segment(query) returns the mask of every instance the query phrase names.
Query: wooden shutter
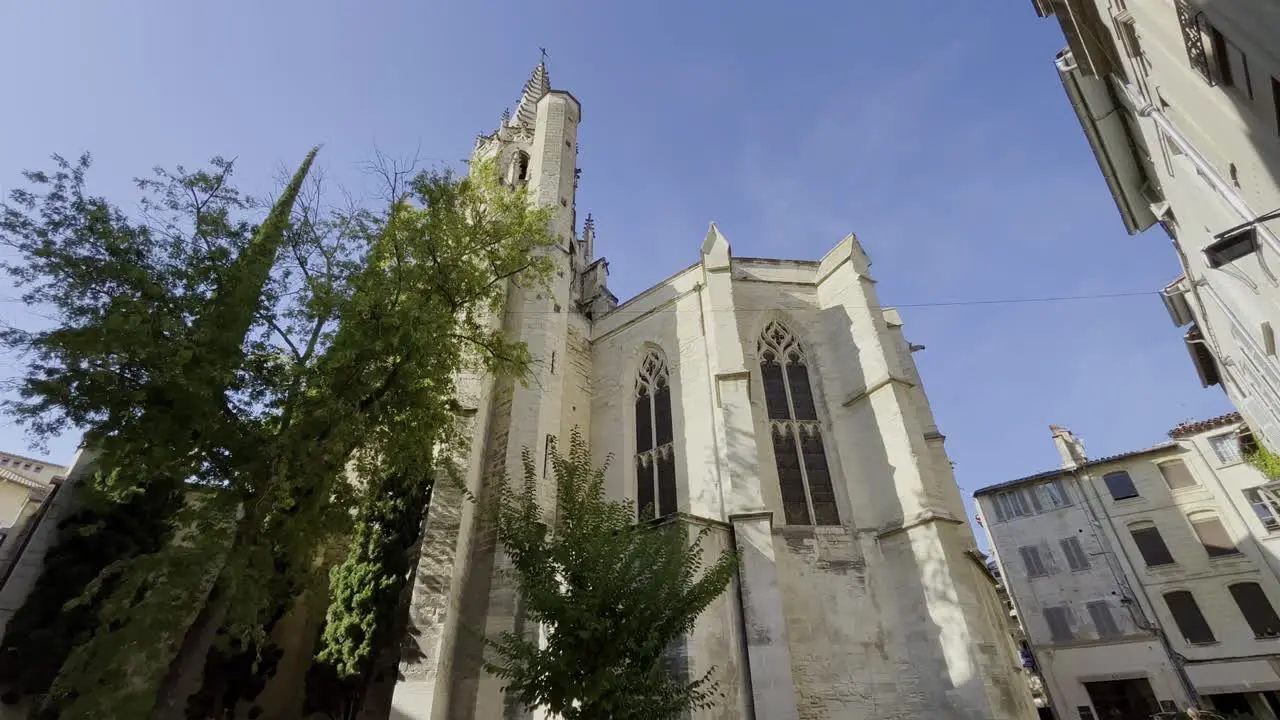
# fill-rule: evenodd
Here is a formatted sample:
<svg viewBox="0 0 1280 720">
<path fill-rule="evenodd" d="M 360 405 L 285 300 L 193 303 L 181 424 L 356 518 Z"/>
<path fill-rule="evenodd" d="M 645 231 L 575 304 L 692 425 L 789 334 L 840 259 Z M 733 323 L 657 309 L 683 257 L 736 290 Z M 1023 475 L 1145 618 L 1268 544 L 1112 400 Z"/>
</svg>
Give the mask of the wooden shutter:
<svg viewBox="0 0 1280 720">
<path fill-rule="evenodd" d="M 1024 546 L 1019 549 L 1028 577 L 1036 577 L 1043 576 L 1048 574 L 1046 567 L 1041 557 L 1038 546 Z"/>
<path fill-rule="evenodd" d="M 1084 552 L 1078 538 L 1073 536 L 1060 540 L 1060 546 L 1067 560 L 1068 566 L 1072 571 L 1088 569 L 1089 565 L 1088 557 Z"/>
<path fill-rule="evenodd" d="M 1070 626 L 1070 613 L 1069 608 L 1062 606 L 1044 608 L 1044 616 L 1048 624 L 1052 641 L 1057 642 L 1065 642 L 1075 639 Z"/>
<path fill-rule="evenodd" d="M 1110 612 L 1110 608 L 1106 601 L 1094 601 L 1086 604 L 1099 638 L 1106 639 L 1118 637 L 1121 633 Z"/>
<path fill-rule="evenodd" d="M 1199 484 L 1194 478 L 1184 463 L 1180 460 L 1172 460 L 1158 465 L 1159 469 L 1170 489 L 1174 490 L 1195 487 Z"/>
<path fill-rule="evenodd" d="M 1236 555 L 1241 554 L 1218 517 L 1205 517 L 1192 520 L 1192 527 L 1210 558 Z"/>
</svg>

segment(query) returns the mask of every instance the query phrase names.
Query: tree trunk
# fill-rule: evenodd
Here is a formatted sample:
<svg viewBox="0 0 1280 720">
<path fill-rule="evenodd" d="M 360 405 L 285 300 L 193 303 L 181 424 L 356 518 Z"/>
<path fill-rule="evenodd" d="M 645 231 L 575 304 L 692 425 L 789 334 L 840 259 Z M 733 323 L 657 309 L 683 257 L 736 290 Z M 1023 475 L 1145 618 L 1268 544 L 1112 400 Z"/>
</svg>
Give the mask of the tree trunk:
<svg viewBox="0 0 1280 720">
<path fill-rule="evenodd" d="M 210 649 L 226 615 L 227 606 L 225 596 L 216 582 L 205 605 L 188 631 L 177 654 L 163 680 L 157 693 L 157 701 L 151 720 L 184 720 L 188 700 L 201 687 L 205 663 Z"/>
</svg>

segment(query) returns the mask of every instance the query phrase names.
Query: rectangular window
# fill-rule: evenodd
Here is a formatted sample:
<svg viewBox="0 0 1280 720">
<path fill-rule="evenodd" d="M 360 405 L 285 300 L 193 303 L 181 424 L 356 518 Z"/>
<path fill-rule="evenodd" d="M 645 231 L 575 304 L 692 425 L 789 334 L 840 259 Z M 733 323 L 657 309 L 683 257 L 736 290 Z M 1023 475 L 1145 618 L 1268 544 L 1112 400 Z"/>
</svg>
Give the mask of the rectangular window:
<svg viewBox="0 0 1280 720">
<path fill-rule="evenodd" d="M 1043 612 L 1050 631 L 1051 641 L 1056 642 L 1066 642 L 1074 639 L 1074 635 L 1071 629 L 1071 615 L 1070 610 L 1067 606 L 1045 607 Z"/>
<path fill-rule="evenodd" d="M 1118 637 L 1122 634 L 1111 614 L 1109 606 L 1106 601 L 1094 601 L 1086 604 L 1099 638 L 1104 639 L 1110 639 Z"/>
<path fill-rule="evenodd" d="M 997 507 L 997 517 L 1002 520 L 1029 516 L 1033 515 L 1032 507 L 1027 498 L 1027 494 L 1022 488 L 999 493 L 993 498 L 993 502 Z"/>
<path fill-rule="evenodd" d="M 1280 528 L 1280 520 L 1278 520 L 1270 505 L 1264 498 L 1261 492 L 1258 488 L 1251 488 L 1244 490 L 1245 496 L 1265 528 L 1270 531 L 1274 531 Z"/>
<path fill-rule="evenodd" d="M 1061 480 L 1055 479 L 1041 486 L 1047 505 L 1056 508 L 1066 507 L 1072 504 Z"/>
<path fill-rule="evenodd" d="M 1192 520 L 1193 529 L 1210 558 L 1240 555 L 1239 551 L 1219 518 L 1211 516 Z"/>
<path fill-rule="evenodd" d="M 1257 233 L 1255 228 L 1249 227 L 1235 232 L 1208 245 L 1203 251 L 1209 268 L 1220 268 L 1235 261 L 1254 254 L 1258 250 Z"/>
<path fill-rule="evenodd" d="M 1271 82 L 1272 95 L 1277 127 L 1277 133 L 1280 134 L 1280 82 L 1276 78 L 1272 77 Z"/>
<path fill-rule="evenodd" d="M 1240 610 L 1258 639 L 1280 637 L 1280 620 L 1262 588 L 1258 583 L 1246 582 L 1229 586 L 1229 590 Z"/>
<path fill-rule="evenodd" d="M 1174 591 L 1164 594 L 1165 602 L 1179 630 L 1187 643 L 1193 644 L 1211 643 L 1217 641 L 1193 596 L 1189 591 Z"/>
<path fill-rule="evenodd" d="M 1156 526 L 1131 529 L 1131 534 L 1147 566 L 1153 567 L 1175 563 Z"/>
<path fill-rule="evenodd" d="M 1223 38 L 1225 53 L 1225 57 L 1219 61 L 1223 63 L 1225 81 L 1223 84 L 1235 88 L 1244 99 L 1252 100 L 1254 96 L 1247 56 L 1228 39 Z"/>
<path fill-rule="evenodd" d="M 1095 720 L 1095 717 L 1090 706 L 1077 706 L 1077 712 L 1080 720 Z"/>
<path fill-rule="evenodd" d="M 1018 548 L 1028 577 L 1036 577 L 1045 576 L 1049 574 L 1046 564 L 1043 561 L 1040 552 L 1040 548 L 1035 546 L 1026 546 Z"/>
<path fill-rule="evenodd" d="M 1119 471 L 1106 474 L 1103 479 L 1114 501 L 1138 497 L 1139 494 L 1131 478 L 1127 472 L 1123 471 Z"/>
<path fill-rule="evenodd" d="M 1209 442 L 1213 450 L 1219 461 L 1223 464 L 1231 464 L 1238 463 L 1242 461 L 1239 445 L 1238 436 L 1234 433 L 1229 433 L 1209 438 Z"/>
<path fill-rule="evenodd" d="M 1084 570 L 1089 568 L 1089 563 L 1087 555 L 1084 552 L 1078 538 L 1073 536 L 1060 540 L 1060 546 L 1066 558 L 1069 568 L 1073 571 Z"/>
<path fill-rule="evenodd" d="M 1193 477 L 1183 461 L 1179 460 L 1172 460 L 1157 465 L 1170 490 L 1176 490 L 1194 487 L 1198 486 L 1198 482 Z"/>
</svg>

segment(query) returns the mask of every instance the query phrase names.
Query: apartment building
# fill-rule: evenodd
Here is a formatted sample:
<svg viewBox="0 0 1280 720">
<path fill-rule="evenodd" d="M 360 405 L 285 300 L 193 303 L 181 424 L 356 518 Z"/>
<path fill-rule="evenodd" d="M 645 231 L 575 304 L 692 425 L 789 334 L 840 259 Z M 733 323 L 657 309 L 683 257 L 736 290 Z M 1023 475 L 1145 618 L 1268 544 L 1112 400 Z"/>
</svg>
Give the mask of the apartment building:
<svg viewBox="0 0 1280 720">
<path fill-rule="evenodd" d="M 1166 443 L 1118 455 L 1088 460 L 1082 443 L 1067 429 L 1051 428 L 1063 462 L 1059 468 L 985 488 L 974 494 L 980 519 L 1057 717 L 1086 720 L 1137 717 L 1199 705 L 1225 714 L 1246 713 L 1255 718 L 1280 718 L 1280 579 L 1266 524 L 1276 519 L 1274 508 L 1257 503 L 1252 492 L 1267 480 L 1241 458 L 1240 441 L 1243 419 L 1234 414 L 1175 427 Z"/>
<path fill-rule="evenodd" d="M 1060 77 L 1128 231 L 1133 235 L 1158 224 L 1167 232 L 1183 270 L 1163 291 L 1174 325 L 1183 329 L 1189 353 L 1203 385 L 1221 385 L 1259 437 L 1269 448 L 1280 449 L 1280 362 L 1277 358 L 1275 333 L 1280 324 L 1280 182 L 1280 4 L 1272 0 L 1032 0 L 1039 15 L 1058 19 L 1068 44 L 1055 58 Z"/>
</svg>

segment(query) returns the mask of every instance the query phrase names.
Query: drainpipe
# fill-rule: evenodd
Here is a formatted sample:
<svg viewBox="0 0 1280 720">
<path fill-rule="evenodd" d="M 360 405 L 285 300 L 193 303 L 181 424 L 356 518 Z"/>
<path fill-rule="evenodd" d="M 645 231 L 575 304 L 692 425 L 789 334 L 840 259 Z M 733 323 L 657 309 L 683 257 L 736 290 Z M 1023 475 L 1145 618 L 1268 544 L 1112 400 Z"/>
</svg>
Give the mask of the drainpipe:
<svg viewBox="0 0 1280 720">
<path fill-rule="evenodd" d="M 1137 597 L 1122 568 L 1117 568 L 1113 561 L 1114 555 L 1105 532 L 1099 532 L 1098 536 L 1108 559 L 1108 565 L 1126 597 L 1133 600 L 1131 610 L 1136 624 L 1143 629 L 1151 631 L 1159 640 L 1192 707 L 1199 707 L 1199 697 L 1186 671 L 1181 657 L 1173 648 L 1157 616 L 1148 620 Z M 1097 529 L 1101 530 L 1101 523 L 1085 489 L 1087 484 L 1101 507 L 1105 507 L 1091 476 L 1085 470 L 1082 462 L 1070 470 L 1091 522 Z M 1154 613 L 1155 606 L 1142 583 L 1137 583 L 1141 596 Z M 1131 567 L 1137 567 L 1129 556 L 1122 543 L 1117 543 L 1119 552 Z M 1112 518 L 1106 514 L 1107 524 L 1118 539 L 1119 535 Z"/>
<path fill-rule="evenodd" d="M 1112 77 L 1113 84 L 1118 87 L 1129 108 L 1139 116 L 1150 118 L 1179 148 L 1204 176 L 1213 188 L 1245 221 L 1252 222 L 1259 217 L 1237 193 L 1221 178 L 1213 167 L 1173 124 L 1163 112 L 1137 93 L 1127 84 Z M 1280 239 L 1265 225 L 1254 225 L 1264 241 L 1275 253 L 1280 254 Z"/>
<path fill-rule="evenodd" d="M 1160 129 L 1183 153 L 1222 199 L 1246 221 L 1246 225 L 1252 223 L 1258 234 L 1273 252 L 1280 254 L 1280 240 L 1271 229 L 1261 223 L 1260 218 L 1217 172 L 1161 110 L 1141 96 L 1129 85 L 1113 77 L 1112 82 L 1118 89 L 1127 106 L 1138 116 L 1150 118 Z M 1193 278 L 1184 260 L 1184 273 L 1193 289 L 1201 286 L 1205 292 L 1224 313 L 1253 352 L 1260 358 L 1265 358 L 1267 354 L 1256 341 L 1247 326 L 1204 278 L 1197 280 Z M 1260 379 L 1276 398 L 1280 398 L 1280 389 L 1275 386 L 1266 372 Z M 1280 438 L 1268 438 L 1274 446 Z"/>
</svg>

